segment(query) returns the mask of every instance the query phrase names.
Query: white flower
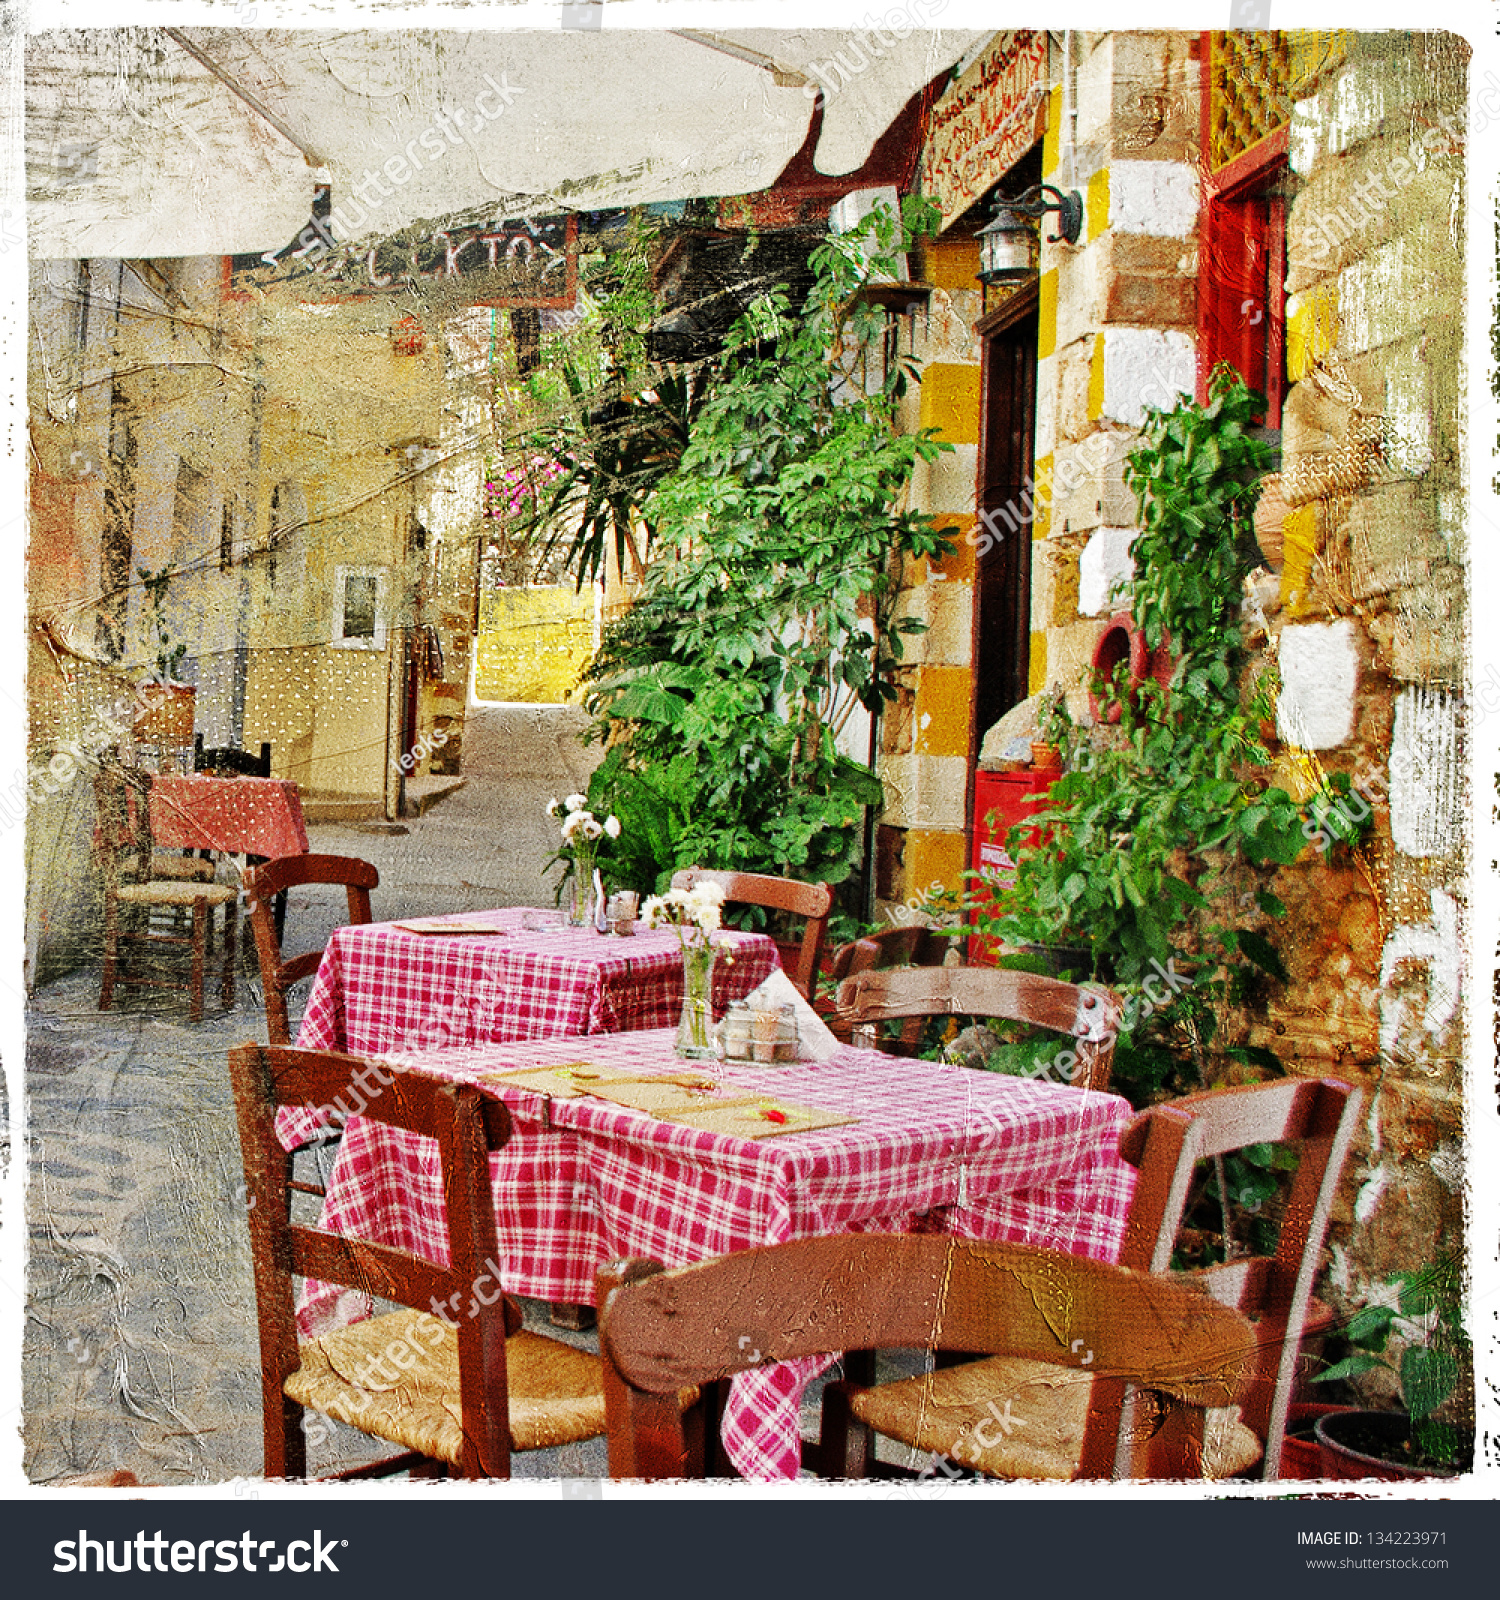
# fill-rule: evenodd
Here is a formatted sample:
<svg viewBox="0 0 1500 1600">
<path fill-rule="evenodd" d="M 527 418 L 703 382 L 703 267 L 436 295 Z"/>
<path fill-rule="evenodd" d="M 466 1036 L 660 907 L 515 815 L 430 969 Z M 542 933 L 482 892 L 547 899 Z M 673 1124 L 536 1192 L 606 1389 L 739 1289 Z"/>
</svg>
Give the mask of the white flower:
<svg viewBox="0 0 1500 1600">
<path fill-rule="evenodd" d="M 562 808 L 558 800 L 554 797 L 549 802 L 546 808 L 546 815 L 551 818 L 555 819 L 561 814 Z"/>
<path fill-rule="evenodd" d="M 650 929 L 657 927 L 666 914 L 666 904 L 661 896 L 653 895 L 648 897 L 640 907 L 640 917 Z"/>
<path fill-rule="evenodd" d="M 617 817 L 611 814 L 606 819 L 603 825 L 604 832 L 612 839 L 619 838 L 621 831 L 621 825 Z"/>
<path fill-rule="evenodd" d="M 587 796 L 580 794 L 574 794 L 567 797 L 565 803 L 569 811 L 577 812 L 585 809 L 587 805 Z"/>
</svg>

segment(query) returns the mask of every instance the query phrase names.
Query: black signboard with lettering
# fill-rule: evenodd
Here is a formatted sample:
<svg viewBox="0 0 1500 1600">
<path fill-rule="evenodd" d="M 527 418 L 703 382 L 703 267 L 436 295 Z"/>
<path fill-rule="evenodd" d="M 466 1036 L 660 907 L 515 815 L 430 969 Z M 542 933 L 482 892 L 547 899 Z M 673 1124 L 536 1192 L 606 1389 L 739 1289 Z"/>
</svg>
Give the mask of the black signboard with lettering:
<svg viewBox="0 0 1500 1600">
<path fill-rule="evenodd" d="M 365 294 L 423 286 L 461 288 L 468 304 L 505 308 L 566 309 L 575 303 L 577 283 L 577 218 L 570 214 L 535 218 L 523 217 L 402 232 L 364 248 L 338 243 L 324 217 L 316 216 L 290 246 L 257 258 L 235 257 L 235 270 L 272 270 L 276 277 L 300 278 L 309 290 L 320 280 L 325 289 L 340 295 Z"/>
</svg>

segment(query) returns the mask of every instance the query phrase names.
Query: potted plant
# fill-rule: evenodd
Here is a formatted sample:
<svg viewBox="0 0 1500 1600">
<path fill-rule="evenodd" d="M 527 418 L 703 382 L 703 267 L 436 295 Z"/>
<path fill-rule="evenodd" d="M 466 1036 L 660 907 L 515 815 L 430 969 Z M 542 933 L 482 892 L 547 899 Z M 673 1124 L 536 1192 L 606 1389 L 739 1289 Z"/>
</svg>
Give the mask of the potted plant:
<svg viewBox="0 0 1500 1600">
<path fill-rule="evenodd" d="M 1259 728 L 1271 712 L 1271 676 L 1247 645 L 1241 622 L 1246 545 L 1268 452 L 1255 427 L 1266 402 L 1222 365 L 1214 374 L 1207 404 L 1184 399 L 1167 412 L 1151 411 L 1127 463 L 1126 480 L 1139 502 L 1130 613 L 1146 651 L 1171 649 L 1176 657 L 1169 694 L 1149 671 L 1135 689 L 1124 658 L 1093 685 L 1096 702 L 1117 719 L 1086 727 L 1072 723 L 1064 703 L 1048 714 L 1041 736 L 1062 747 L 1062 774 L 1051 784 L 1050 805 L 1009 836 L 1015 875 L 991 907 L 978 907 L 980 932 L 1017 946 L 1087 946 L 1087 971 L 1133 1000 L 1115 1054 L 1114 1085 L 1136 1104 L 1213 1085 L 1244 1066 L 1277 1074 L 1283 1066 L 1271 1052 L 1245 1042 L 1238 1018 L 1288 975 L 1273 941 L 1274 923 L 1286 910 L 1271 888 L 1274 869 L 1292 864 L 1307 846 L 1302 805 L 1271 779 Z"/>
<path fill-rule="evenodd" d="M 1316 1430 L 1325 1477 L 1340 1479 L 1376 1478 L 1388 1481 L 1456 1475 L 1471 1462 L 1473 1446 L 1472 1399 L 1463 1404 L 1469 1371 L 1469 1342 L 1460 1317 L 1459 1263 L 1450 1258 L 1390 1280 L 1388 1298 L 1359 1310 L 1343 1332 L 1354 1351 L 1312 1381 L 1322 1383 L 1352 1379 L 1381 1368 L 1395 1375 L 1401 1410 L 1352 1410 L 1320 1417 Z M 1384 1357 L 1393 1332 L 1407 1340 L 1397 1363 Z"/>
</svg>

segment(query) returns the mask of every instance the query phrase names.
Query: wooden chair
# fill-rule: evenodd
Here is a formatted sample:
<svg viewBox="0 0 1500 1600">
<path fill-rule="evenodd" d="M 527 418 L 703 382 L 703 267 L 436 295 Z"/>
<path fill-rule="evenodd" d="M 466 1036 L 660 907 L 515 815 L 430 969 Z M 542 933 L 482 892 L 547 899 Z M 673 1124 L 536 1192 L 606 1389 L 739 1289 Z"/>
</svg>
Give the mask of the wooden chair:
<svg viewBox="0 0 1500 1600">
<path fill-rule="evenodd" d="M 400 1447 L 405 1454 L 342 1475 L 360 1478 L 413 1467 L 427 1475 L 450 1467 L 466 1478 L 508 1478 L 511 1453 L 586 1440 L 604 1432 L 605 1412 L 598 1358 L 520 1328 L 519 1309 L 505 1299 L 493 1274 L 499 1257 L 489 1158 L 509 1137 L 506 1108 L 469 1086 L 456 1086 L 347 1055 L 268 1048 L 249 1042 L 230 1052 L 230 1063 L 247 1185 L 262 1364 L 265 1471 L 270 1478 L 307 1476 L 303 1412 L 310 1409 Z M 446 1267 L 389 1246 L 344 1238 L 292 1221 L 292 1158 L 276 1138 L 275 1115 L 284 1105 L 320 1109 L 351 1095 L 363 1106 L 360 1115 L 436 1140 L 441 1165 L 450 1259 Z M 348 1286 L 406 1307 L 299 1344 L 293 1304 L 296 1275 Z"/>
<path fill-rule="evenodd" d="M 261 742 L 258 753 L 236 747 L 204 748 L 202 733 L 195 735 L 194 772 L 206 774 L 271 777 L 271 746 L 269 742 Z"/>
<path fill-rule="evenodd" d="M 861 972 L 910 966 L 929 967 L 943 965 L 952 943 L 946 935 L 917 923 L 908 926 L 883 929 L 840 946 L 830 959 L 826 975 L 835 992 L 844 979 Z M 889 1053 L 915 1055 L 920 1046 L 925 1018 L 916 1015 L 907 1019 L 898 1039 L 882 1041 Z M 847 1043 L 852 1037 L 852 1025 L 838 1013 L 836 1000 L 825 991 L 816 1002 L 816 1010 L 836 1037 Z"/>
<path fill-rule="evenodd" d="M 726 903 L 752 905 L 806 919 L 801 944 L 795 947 L 794 965 L 787 974 L 809 1002 L 813 996 L 833 897 L 827 883 L 813 883 L 761 874 L 711 870 L 695 867 L 675 872 L 670 887 L 684 890 L 704 881 L 714 881 L 724 889 Z"/>
<path fill-rule="evenodd" d="M 285 994 L 292 984 L 315 973 L 323 953 L 322 949 L 284 959 L 281 947 L 281 921 L 278 913 L 288 889 L 311 883 L 344 885 L 347 893 L 349 925 L 368 924 L 372 919 L 370 891 L 379 885 L 378 869 L 358 858 L 324 854 L 306 854 L 278 858 L 246 870 L 246 885 L 249 896 L 249 918 L 255 939 L 264 992 L 269 1042 L 273 1045 L 292 1044 Z"/>
<path fill-rule="evenodd" d="M 99 1010 L 111 1009 L 116 985 L 181 989 L 180 977 L 128 972 L 123 956 L 130 946 L 189 947 L 191 954 L 189 988 L 191 1021 L 202 1020 L 204 1005 L 204 977 L 216 909 L 224 912 L 222 999 L 226 1009 L 234 1004 L 234 972 L 238 891 L 192 876 L 158 876 L 155 870 L 164 857 L 152 845 L 149 817 L 151 774 L 106 759 L 95 774 L 95 788 L 98 822 L 96 845 L 104 886 L 104 948 Z M 168 927 L 153 926 L 152 918 L 169 917 Z M 189 932 L 180 931 L 186 916 Z"/>
<path fill-rule="evenodd" d="M 982 1350 L 1137 1382 L 1152 1394 L 1159 1418 L 1143 1462 L 1153 1477 L 1198 1477 L 1203 1453 L 1205 1410 L 1232 1405 L 1255 1345 L 1247 1319 L 1188 1283 L 1045 1250 L 934 1235 L 819 1237 L 741 1252 L 669 1273 L 653 1260 L 611 1263 L 597 1277 L 611 1478 L 666 1478 L 690 1475 L 700 1463 L 677 1392 L 685 1385 L 707 1385 L 757 1365 L 849 1347 Z M 1113 1461 L 1115 1440 L 1107 1428 L 1091 1426 L 1080 1467 L 1102 1476 Z M 956 1462 L 981 1452 L 985 1435 L 1011 1424 L 981 1412 L 981 1422 L 951 1446 Z"/>
<path fill-rule="evenodd" d="M 844 981 L 837 994 L 837 1013 L 852 1029 L 857 1043 L 863 1028 L 870 1044 L 877 1042 L 876 1026 L 885 1020 L 953 1014 L 1018 1021 L 1072 1035 L 1076 1060 L 1072 1068 L 1073 1081 L 1083 1088 L 1102 1091 L 1108 1087 L 1122 1005 L 1119 996 L 1103 986 L 1082 986 L 1031 973 L 976 967 L 933 967 L 859 972 Z"/>
<path fill-rule="evenodd" d="M 1298 1158 L 1273 1257 L 1240 1256 L 1222 1265 L 1177 1276 L 1253 1319 L 1253 1347 L 1246 1363 L 1240 1422 L 1221 1414 L 1210 1419 L 1207 1475 L 1223 1478 L 1246 1472 L 1260 1459 L 1262 1479 L 1278 1478 L 1282 1439 L 1303 1335 L 1333 1320 L 1311 1297 L 1333 1202 L 1352 1141 L 1362 1093 L 1344 1082 L 1327 1079 L 1277 1081 L 1195 1095 L 1142 1112 L 1121 1135 L 1120 1154 L 1140 1169 L 1120 1259 L 1128 1267 L 1160 1274 L 1168 1267 L 1199 1162 L 1250 1145 L 1281 1142 L 1297 1147 Z M 1140 1475 L 1140 1441 L 1153 1419 L 1122 1382 L 1060 1362 L 1032 1363 L 993 1357 L 876 1389 L 841 1382 L 825 1389 L 821 1460 L 835 1474 L 867 1475 L 873 1464 L 873 1433 L 886 1434 L 918 1448 L 950 1454 L 972 1418 L 1006 1411 L 1028 1418 L 1028 1427 L 995 1442 L 974 1465 L 991 1476 L 1059 1478 L 1099 1475 L 1100 1457 L 1088 1455 L 1092 1429 L 1106 1430 L 1118 1439 L 1118 1475 Z"/>
</svg>

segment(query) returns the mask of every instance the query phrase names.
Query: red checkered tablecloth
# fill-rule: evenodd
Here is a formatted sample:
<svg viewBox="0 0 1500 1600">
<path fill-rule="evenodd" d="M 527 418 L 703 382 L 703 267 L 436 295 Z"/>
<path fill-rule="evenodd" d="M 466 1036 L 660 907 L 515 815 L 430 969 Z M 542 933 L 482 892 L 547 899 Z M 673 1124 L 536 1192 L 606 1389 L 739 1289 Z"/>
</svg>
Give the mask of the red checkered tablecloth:
<svg viewBox="0 0 1500 1600">
<path fill-rule="evenodd" d="M 455 916 L 460 923 L 488 923 L 505 931 L 493 936 L 435 935 L 404 931 L 396 922 L 349 927 L 334 931 L 318 970 L 297 1040 L 302 1048 L 343 1049 L 365 1054 L 659 1028 L 676 1024 L 683 999 L 683 966 L 680 944 L 671 930 L 645 931 L 624 938 L 583 929 L 528 932 L 524 908 Z M 715 1015 L 759 985 L 779 963 L 773 941 L 761 934 L 719 933 L 713 990 Z"/>
<path fill-rule="evenodd" d="M 596 1098 L 552 1098 L 483 1078 L 498 1071 L 578 1061 L 633 1072 L 681 1070 L 668 1030 L 386 1056 L 448 1081 L 479 1081 L 512 1109 L 514 1135 L 493 1165 L 502 1280 L 507 1291 L 554 1301 L 592 1302 L 596 1267 L 621 1255 L 649 1256 L 678 1267 L 736 1250 L 820 1234 L 937 1231 L 970 1238 L 1019 1241 L 1109 1260 L 1118 1254 L 1135 1175 L 1115 1147 L 1132 1108 L 1118 1097 L 843 1047 L 829 1061 L 764 1068 L 729 1062 L 708 1069 L 725 1082 L 799 1104 L 858 1116 L 854 1123 L 761 1140 L 709 1132 Z M 324 1226 L 445 1260 L 446 1242 L 435 1145 L 362 1118 L 349 1125 L 329 1184 Z M 826 1361 L 756 1370 L 735 1379 L 722 1433 L 730 1458 L 747 1478 L 795 1477 L 799 1463 L 797 1404 L 804 1384 Z M 362 1308 L 323 1286 L 313 1286 L 303 1310 L 304 1328 L 313 1332 Z"/>
<path fill-rule="evenodd" d="M 309 843 L 297 783 L 254 777 L 158 776 L 152 782 L 150 806 L 152 839 L 162 849 L 203 849 L 271 858 L 308 853 Z"/>
</svg>

